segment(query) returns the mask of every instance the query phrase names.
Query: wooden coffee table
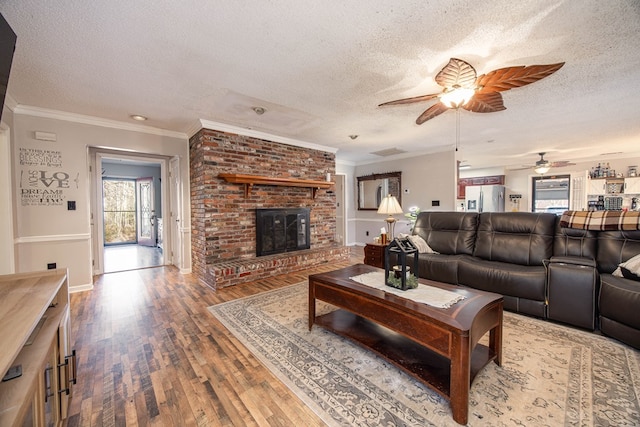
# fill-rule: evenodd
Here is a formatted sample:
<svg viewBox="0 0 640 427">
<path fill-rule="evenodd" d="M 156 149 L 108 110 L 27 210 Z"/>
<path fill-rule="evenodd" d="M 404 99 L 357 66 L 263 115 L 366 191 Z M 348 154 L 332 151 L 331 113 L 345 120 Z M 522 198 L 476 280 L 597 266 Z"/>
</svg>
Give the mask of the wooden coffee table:
<svg viewBox="0 0 640 427">
<path fill-rule="evenodd" d="M 462 425 L 468 422 L 468 402 L 470 385 L 478 372 L 491 361 L 501 366 L 501 353 L 503 301 L 502 295 L 421 279 L 420 283 L 451 291 L 467 297 L 446 309 L 437 308 L 358 283 L 348 278 L 380 269 L 367 265 L 359 264 L 338 270 L 309 276 L 309 330 L 315 324 L 351 340 L 379 355 L 450 400 L 454 420 Z M 324 301 L 340 308 L 327 314 L 316 317 L 316 300 Z M 489 331 L 488 347 L 477 342 Z"/>
</svg>

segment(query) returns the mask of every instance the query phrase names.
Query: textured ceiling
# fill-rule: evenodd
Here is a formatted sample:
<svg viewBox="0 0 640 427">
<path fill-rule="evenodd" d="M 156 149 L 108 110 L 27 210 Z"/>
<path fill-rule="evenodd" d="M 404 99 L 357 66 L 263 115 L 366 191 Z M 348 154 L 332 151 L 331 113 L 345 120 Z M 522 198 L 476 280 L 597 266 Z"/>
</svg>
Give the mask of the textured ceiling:
<svg viewBox="0 0 640 427">
<path fill-rule="evenodd" d="M 337 148 L 337 159 L 358 164 L 384 158 L 370 153 L 398 149 L 400 157 L 454 149 L 456 114 L 452 110 L 419 126 L 414 119 L 434 102 L 377 108 L 381 102 L 441 91 L 433 78 L 452 56 L 468 61 L 481 74 L 500 67 L 567 62 L 561 70 L 539 82 L 503 93 L 506 111 L 487 114 L 460 112 L 460 158 L 475 166 L 518 167 L 540 159 L 536 152 L 545 151 L 547 160 L 588 161 L 612 151 L 605 158 L 640 156 L 640 2 L 636 0 L 503 1 L 447 0 L 389 2 L 385 0 L 351 1 L 266 1 L 156 0 L 150 1 L 2 0 L 0 10 L 19 37 L 9 85 L 9 95 L 19 104 L 128 122 L 130 113 L 150 117 L 144 125 L 186 133 L 201 119 L 257 130 L 285 138 Z M 254 113 L 254 105 L 268 110 L 261 116 Z"/>
</svg>

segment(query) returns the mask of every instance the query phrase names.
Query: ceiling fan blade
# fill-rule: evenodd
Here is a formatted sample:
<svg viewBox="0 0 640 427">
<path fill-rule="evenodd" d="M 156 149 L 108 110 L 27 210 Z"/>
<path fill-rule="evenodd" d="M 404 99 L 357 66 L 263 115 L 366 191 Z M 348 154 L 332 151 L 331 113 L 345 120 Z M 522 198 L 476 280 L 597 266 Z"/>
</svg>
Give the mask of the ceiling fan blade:
<svg viewBox="0 0 640 427">
<path fill-rule="evenodd" d="M 438 84 L 446 88 L 450 88 L 456 86 L 467 88 L 473 88 L 477 75 L 476 70 L 468 62 L 455 58 L 451 58 L 448 64 L 436 75 L 435 80 Z"/>
<path fill-rule="evenodd" d="M 477 78 L 476 84 L 479 93 L 500 92 L 527 85 L 542 79 L 554 73 L 564 65 L 564 61 L 560 63 L 544 65 L 521 66 L 509 67 L 494 70 Z"/>
<path fill-rule="evenodd" d="M 469 111 L 481 113 L 487 113 L 501 111 L 507 109 L 504 105 L 502 95 L 498 92 L 491 92 L 489 93 L 476 93 L 467 104 L 463 105 L 463 108 Z"/>
<path fill-rule="evenodd" d="M 395 105 L 408 104 L 425 101 L 438 97 L 441 94 L 430 94 L 414 97 L 402 99 L 386 102 L 378 105 L 379 107 L 382 106 Z"/>
<path fill-rule="evenodd" d="M 551 167 L 556 168 L 561 167 L 572 166 L 576 165 L 576 164 L 569 161 L 556 161 L 551 163 Z"/>
<path fill-rule="evenodd" d="M 423 112 L 416 120 L 416 124 L 420 125 L 425 122 L 443 113 L 450 109 L 440 102 L 438 102 Z"/>
</svg>

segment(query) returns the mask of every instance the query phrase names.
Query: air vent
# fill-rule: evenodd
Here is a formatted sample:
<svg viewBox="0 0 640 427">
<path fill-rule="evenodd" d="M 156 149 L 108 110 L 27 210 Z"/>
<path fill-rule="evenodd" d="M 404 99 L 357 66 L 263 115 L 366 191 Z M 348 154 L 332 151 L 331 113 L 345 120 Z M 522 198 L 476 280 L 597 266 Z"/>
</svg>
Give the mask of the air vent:
<svg viewBox="0 0 640 427">
<path fill-rule="evenodd" d="M 405 153 L 408 151 L 401 150 L 396 148 L 392 148 L 390 149 L 383 150 L 379 151 L 370 153 L 376 155 L 383 157 L 386 157 L 399 154 Z"/>
</svg>

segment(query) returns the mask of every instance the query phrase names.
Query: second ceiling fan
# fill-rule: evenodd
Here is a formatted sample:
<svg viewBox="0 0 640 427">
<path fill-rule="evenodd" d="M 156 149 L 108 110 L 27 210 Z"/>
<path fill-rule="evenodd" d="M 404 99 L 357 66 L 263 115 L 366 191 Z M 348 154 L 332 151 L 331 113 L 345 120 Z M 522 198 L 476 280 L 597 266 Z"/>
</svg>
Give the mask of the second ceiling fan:
<svg viewBox="0 0 640 427">
<path fill-rule="evenodd" d="M 564 62 L 546 65 L 518 66 L 501 68 L 482 75 L 478 77 L 475 68 L 462 59 L 451 58 L 448 64 L 436 75 L 435 80 L 439 85 L 444 87 L 443 92 L 385 102 L 378 106 L 409 104 L 439 98 L 439 102 L 433 105 L 423 112 L 415 121 L 418 125 L 441 114 L 449 109 L 461 107 L 469 111 L 483 113 L 495 112 L 505 110 L 502 96 L 500 92 L 527 85 L 542 79 L 552 74 L 563 66 Z"/>
</svg>

